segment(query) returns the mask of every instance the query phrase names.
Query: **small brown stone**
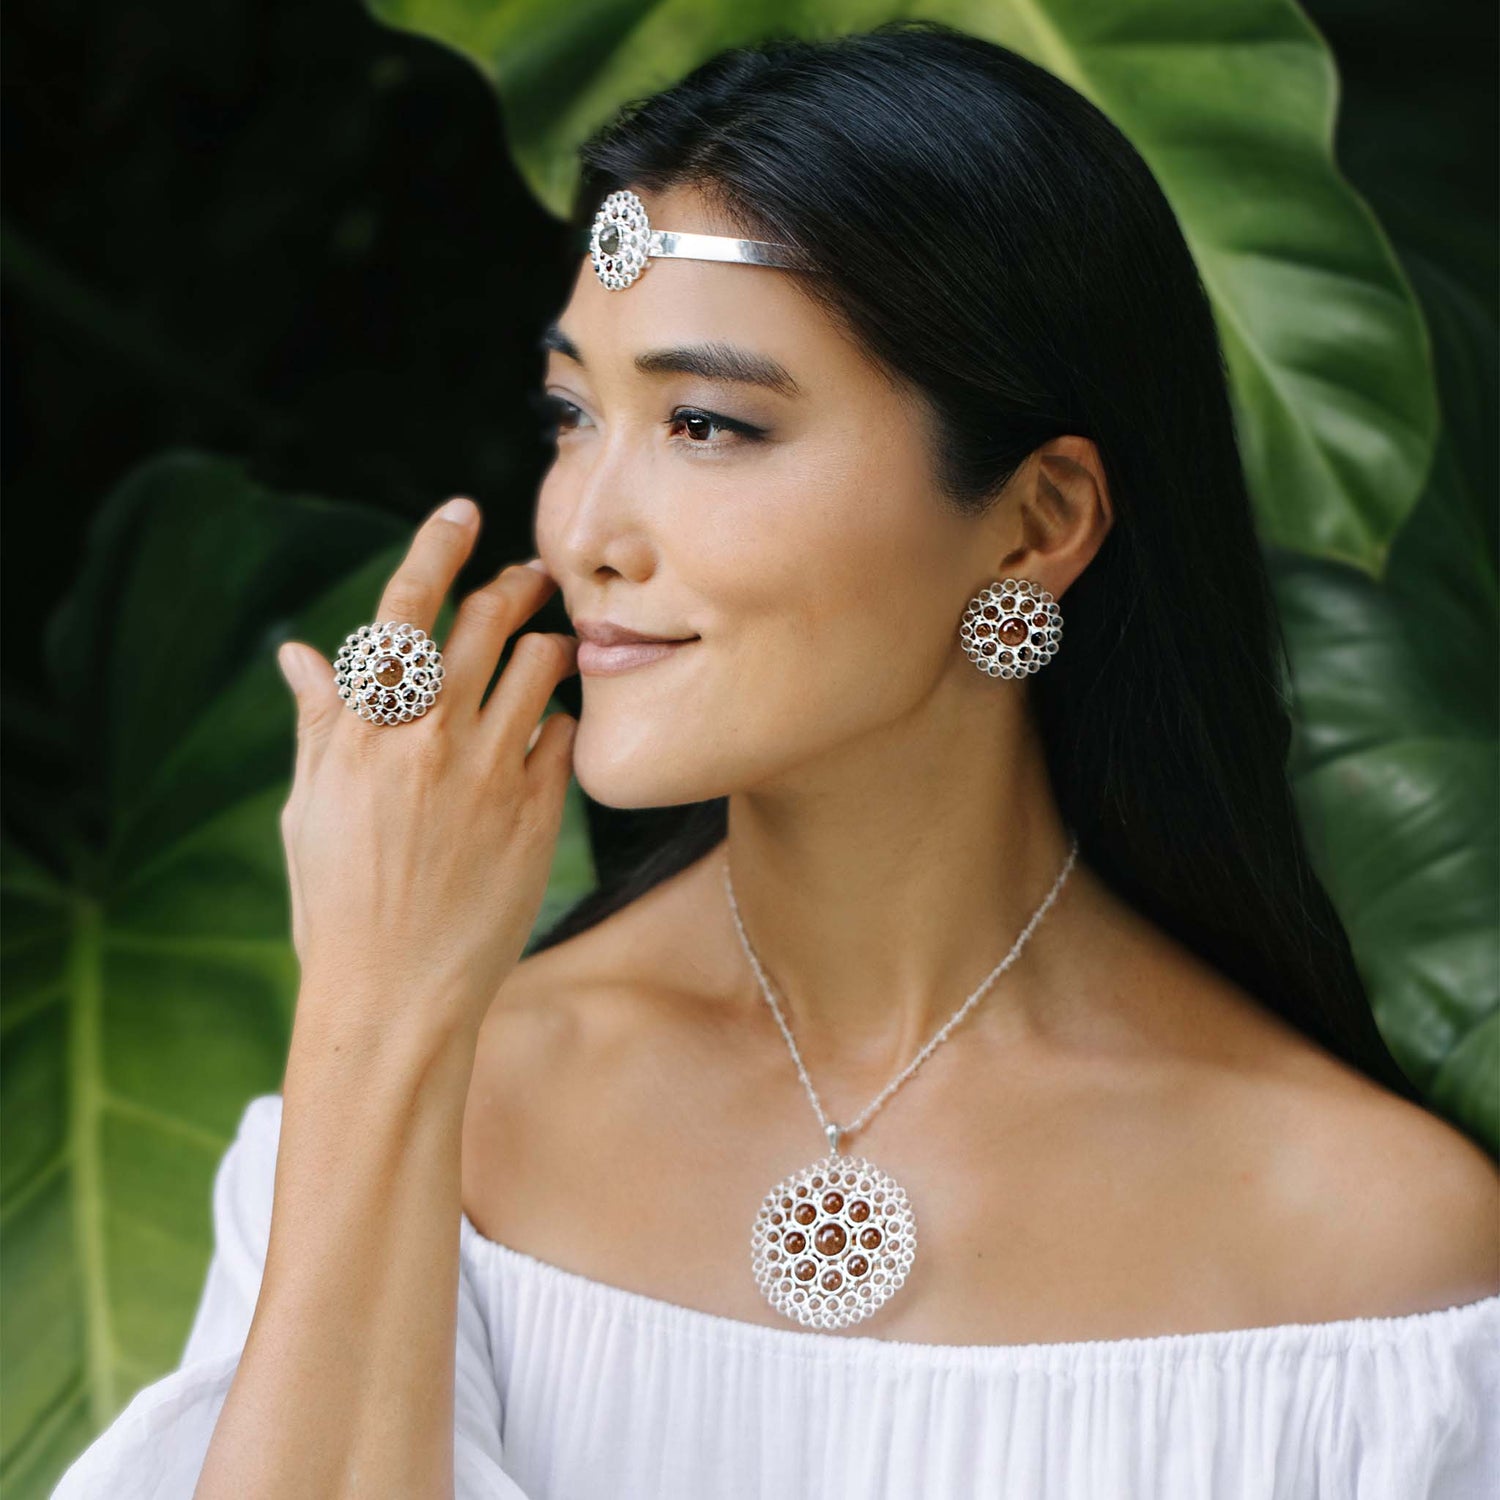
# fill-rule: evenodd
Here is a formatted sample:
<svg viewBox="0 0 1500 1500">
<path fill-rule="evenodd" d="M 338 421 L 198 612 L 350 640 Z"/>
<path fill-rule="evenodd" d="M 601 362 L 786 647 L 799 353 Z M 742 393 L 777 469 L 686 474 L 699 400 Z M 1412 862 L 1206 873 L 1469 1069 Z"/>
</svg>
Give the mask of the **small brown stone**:
<svg viewBox="0 0 1500 1500">
<path fill-rule="evenodd" d="M 862 1230 L 858 1237 L 858 1242 L 865 1250 L 875 1250 L 882 1244 L 882 1235 L 880 1229 L 872 1226 Z"/>
<path fill-rule="evenodd" d="M 854 1254 L 847 1260 L 846 1266 L 851 1276 L 856 1277 L 863 1276 L 868 1269 L 869 1263 L 864 1255 Z"/>
<path fill-rule="evenodd" d="M 862 1199 L 856 1199 L 848 1207 L 848 1217 L 855 1222 L 863 1222 L 870 1217 L 870 1205 Z"/>
<path fill-rule="evenodd" d="M 824 1195 L 822 1202 L 824 1211 L 831 1214 L 836 1213 L 843 1207 L 844 1199 L 840 1192 L 831 1190 Z"/>
<path fill-rule="evenodd" d="M 796 1265 L 794 1273 L 798 1280 L 805 1282 L 811 1280 L 816 1273 L 817 1267 L 811 1260 L 803 1260 Z"/>
<path fill-rule="evenodd" d="M 798 1223 L 804 1225 L 811 1224 L 818 1214 L 814 1205 L 807 1202 L 798 1204 L 792 1215 Z"/>
<path fill-rule="evenodd" d="M 790 1253 L 799 1254 L 806 1248 L 807 1242 L 806 1236 L 800 1230 L 788 1230 L 783 1243 Z"/>
<path fill-rule="evenodd" d="M 837 1291 L 843 1284 L 843 1277 L 837 1269 L 829 1268 L 821 1279 L 821 1285 L 825 1291 Z"/>
</svg>

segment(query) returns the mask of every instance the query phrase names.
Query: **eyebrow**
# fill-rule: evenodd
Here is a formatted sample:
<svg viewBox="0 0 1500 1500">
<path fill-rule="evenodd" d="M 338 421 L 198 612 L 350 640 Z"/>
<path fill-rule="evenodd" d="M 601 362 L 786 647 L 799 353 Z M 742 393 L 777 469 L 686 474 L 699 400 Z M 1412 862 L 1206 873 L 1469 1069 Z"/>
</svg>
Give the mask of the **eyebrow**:
<svg viewBox="0 0 1500 1500">
<path fill-rule="evenodd" d="M 710 342 L 644 351 L 635 356 L 634 365 L 641 374 L 652 375 L 683 373 L 711 380 L 760 386 L 792 399 L 803 395 L 802 389 L 787 369 L 771 357 L 722 342 Z M 538 346 L 543 352 L 556 351 L 586 368 L 585 361 L 576 345 L 554 321 L 544 331 Z"/>
</svg>

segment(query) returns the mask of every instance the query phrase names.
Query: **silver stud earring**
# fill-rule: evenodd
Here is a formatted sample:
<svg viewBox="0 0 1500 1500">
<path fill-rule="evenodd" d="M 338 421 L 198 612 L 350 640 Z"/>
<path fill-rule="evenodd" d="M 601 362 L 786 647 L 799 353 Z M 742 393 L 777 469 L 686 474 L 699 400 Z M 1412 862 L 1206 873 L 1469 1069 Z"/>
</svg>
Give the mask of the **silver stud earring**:
<svg viewBox="0 0 1500 1500">
<path fill-rule="evenodd" d="M 1011 679 L 1034 673 L 1056 653 L 1062 637 L 1060 608 L 1051 594 L 1027 579 L 1006 578 L 982 589 L 967 603 L 960 629 L 963 648 L 970 659 L 986 674 Z"/>
</svg>

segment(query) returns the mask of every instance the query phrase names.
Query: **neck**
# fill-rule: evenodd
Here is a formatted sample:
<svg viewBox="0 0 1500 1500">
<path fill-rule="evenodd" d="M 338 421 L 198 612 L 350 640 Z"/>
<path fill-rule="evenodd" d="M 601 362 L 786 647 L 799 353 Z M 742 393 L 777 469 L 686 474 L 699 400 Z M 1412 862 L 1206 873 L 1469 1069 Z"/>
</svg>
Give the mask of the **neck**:
<svg viewBox="0 0 1500 1500">
<path fill-rule="evenodd" d="M 895 727 L 840 750 L 837 764 L 802 766 L 779 783 L 730 796 L 727 842 L 712 856 L 725 933 L 743 977 L 746 1004 L 769 1010 L 742 948 L 723 891 L 723 863 L 727 859 L 744 929 L 806 1063 L 898 1068 L 913 1057 L 1003 960 L 1063 870 L 1071 837 L 1059 814 L 1032 719 L 1018 702 L 958 724 Z M 985 1010 L 1010 1010 L 1017 1025 L 1025 1008 L 1037 1002 L 1039 962 L 1067 925 L 1067 895 L 1080 878 L 1082 856 L 1011 964 L 992 983 L 961 1023 L 967 1027 Z"/>
</svg>

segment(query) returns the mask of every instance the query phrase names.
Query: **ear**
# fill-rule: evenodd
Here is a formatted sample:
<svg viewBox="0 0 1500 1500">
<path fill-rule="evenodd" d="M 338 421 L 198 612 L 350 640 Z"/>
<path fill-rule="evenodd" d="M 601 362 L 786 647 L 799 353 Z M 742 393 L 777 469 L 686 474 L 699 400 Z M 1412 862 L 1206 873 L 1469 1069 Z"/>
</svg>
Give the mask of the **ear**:
<svg viewBox="0 0 1500 1500">
<path fill-rule="evenodd" d="M 1115 520 L 1107 478 L 1094 440 L 1074 435 L 1061 435 L 1035 449 L 1012 480 L 1006 540 L 1010 548 L 996 559 L 996 574 L 1031 578 L 1059 598 L 1091 561 Z"/>
</svg>

